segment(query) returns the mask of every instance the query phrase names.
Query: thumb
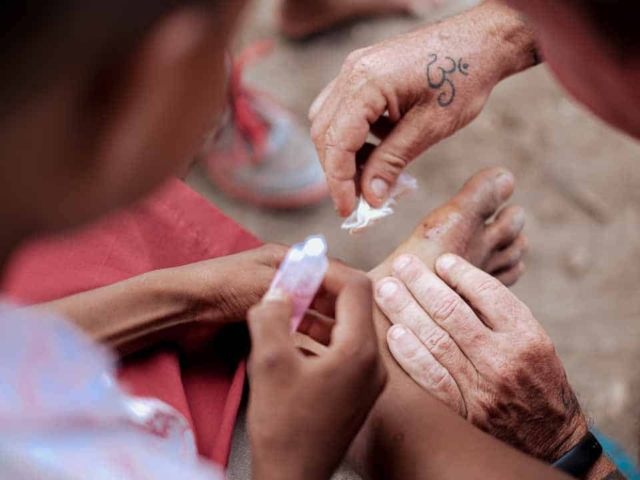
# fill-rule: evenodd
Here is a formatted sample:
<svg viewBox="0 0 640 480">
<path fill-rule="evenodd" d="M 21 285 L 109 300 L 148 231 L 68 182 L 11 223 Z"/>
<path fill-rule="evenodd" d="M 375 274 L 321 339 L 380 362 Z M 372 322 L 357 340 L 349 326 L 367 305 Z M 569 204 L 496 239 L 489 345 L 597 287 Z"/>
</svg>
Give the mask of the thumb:
<svg viewBox="0 0 640 480">
<path fill-rule="evenodd" d="M 374 207 L 380 207 L 387 199 L 391 190 L 400 175 L 410 162 L 439 140 L 425 135 L 424 126 L 425 118 L 415 110 L 411 110 L 402 118 L 371 154 L 365 165 L 360 178 L 361 191 L 367 201 Z"/>
<path fill-rule="evenodd" d="M 248 321 L 251 338 L 251 360 L 253 365 L 263 365 L 267 367 L 272 367 L 290 365 L 295 361 L 297 352 L 290 334 L 290 321 L 292 314 L 292 304 L 283 291 L 268 292 L 262 302 L 251 309 L 248 314 Z"/>
</svg>

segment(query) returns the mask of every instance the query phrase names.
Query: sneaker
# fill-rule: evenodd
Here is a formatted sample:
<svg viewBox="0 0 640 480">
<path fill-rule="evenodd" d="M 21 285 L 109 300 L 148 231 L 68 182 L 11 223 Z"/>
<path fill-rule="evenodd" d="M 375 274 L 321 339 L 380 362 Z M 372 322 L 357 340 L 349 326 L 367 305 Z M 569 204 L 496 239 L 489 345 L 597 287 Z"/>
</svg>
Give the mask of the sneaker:
<svg viewBox="0 0 640 480">
<path fill-rule="evenodd" d="M 271 48 L 272 44 L 263 42 L 247 49 L 234 63 L 229 82 L 229 92 L 230 106 L 219 130 L 207 143 L 203 157 L 207 175 L 211 182 L 230 197 L 262 207 L 278 209 L 296 209 L 315 205 L 329 196 L 324 173 L 320 164 L 315 147 L 306 128 L 280 103 L 266 94 L 247 87 L 242 82 L 242 72 L 246 64 L 264 56 Z"/>
</svg>

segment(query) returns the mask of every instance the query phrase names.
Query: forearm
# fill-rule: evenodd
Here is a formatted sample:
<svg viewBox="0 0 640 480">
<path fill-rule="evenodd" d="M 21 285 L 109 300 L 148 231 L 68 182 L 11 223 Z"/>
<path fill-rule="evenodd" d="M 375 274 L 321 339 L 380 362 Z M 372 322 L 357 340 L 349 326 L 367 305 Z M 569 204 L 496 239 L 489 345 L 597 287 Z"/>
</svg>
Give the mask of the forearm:
<svg viewBox="0 0 640 480">
<path fill-rule="evenodd" d="M 184 332 L 188 326 L 201 320 L 205 315 L 209 318 L 215 318 L 216 313 L 215 303 L 189 290 L 189 283 L 184 281 L 178 269 L 168 269 L 148 273 L 112 285 L 89 291 L 37 306 L 55 311 L 73 322 L 94 340 L 116 350 L 123 356 L 160 342 L 177 341 L 178 334 Z"/>
<path fill-rule="evenodd" d="M 499 0 L 487 0 L 481 4 L 445 22 L 450 22 L 450 35 L 442 39 L 443 46 L 451 45 L 453 49 L 450 53 L 442 52 L 451 55 L 455 54 L 455 42 L 464 42 L 466 46 L 465 50 L 469 50 L 469 45 L 476 50 L 475 57 L 469 60 L 474 72 L 481 70 L 494 77 L 493 83 L 536 65 L 541 61 L 533 31 L 524 17 L 517 11 L 509 7 Z"/>
<path fill-rule="evenodd" d="M 502 0 L 487 0 L 477 8 L 482 11 L 483 26 L 489 34 L 487 39 L 492 48 L 496 51 L 497 59 L 503 65 L 502 78 L 518 73 L 541 63 L 542 59 L 532 28 L 524 16 L 519 12 L 506 5 Z"/>
<path fill-rule="evenodd" d="M 369 421 L 359 452 L 355 452 L 357 466 L 369 478 L 401 479 L 406 480 L 428 478 L 433 480 L 454 478 L 459 479 L 485 478 L 498 479 L 565 479 L 569 478 L 545 464 L 527 456 L 483 433 L 459 417 L 442 404 L 428 395 L 412 382 L 393 375 L 394 379 L 379 401 Z"/>
<path fill-rule="evenodd" d="M 624 480 L 625 478 L 615 465 L 604 453 L 601 458 L 591 470 L 586 477 L 586 480 Z"/>
</svg>

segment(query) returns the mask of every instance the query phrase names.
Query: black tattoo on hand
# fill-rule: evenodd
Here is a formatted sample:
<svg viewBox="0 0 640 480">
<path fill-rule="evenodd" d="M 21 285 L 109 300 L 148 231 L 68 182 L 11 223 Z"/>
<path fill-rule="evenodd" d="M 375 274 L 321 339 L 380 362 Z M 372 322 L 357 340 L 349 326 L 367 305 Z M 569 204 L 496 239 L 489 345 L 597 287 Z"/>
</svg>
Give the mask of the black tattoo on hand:
<svg viewBox="0 0 640 480">
<path fill-rule="evenodd" d="M 450 76 L 458 72 L 464 76 L 468 76 L 469 64 L 464 62 L 462 58 L 456 60 L 448 56 L 445 57 L 446 65 L 434 66 L 438 60 L 438 54 L 429 54 L 430 61 L 427 66 L 426 74 L 429 87 L 435 90 L 441 90 L 437 97 L 438 104 L 442 107 L 447 107 L 453 103 L 456 95 L 456 87 Z"/>
</svg>

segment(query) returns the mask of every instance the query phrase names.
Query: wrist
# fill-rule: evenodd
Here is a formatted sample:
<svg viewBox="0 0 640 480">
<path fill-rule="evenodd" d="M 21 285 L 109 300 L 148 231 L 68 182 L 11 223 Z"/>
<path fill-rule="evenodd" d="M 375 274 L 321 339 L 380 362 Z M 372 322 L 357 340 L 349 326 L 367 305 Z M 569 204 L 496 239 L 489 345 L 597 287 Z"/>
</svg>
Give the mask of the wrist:
<svg viewBox="0 0 640 480">
<path fill-rule="evenodd" d="M 547 460 L 553 462 L 559 459 L 582 441 L 589 430 L 586 420 L 580 411 L 574 420 L 570 422 L 567 428 L 561 431 L 556 440 L 547 451 L 544 457 Z"/>
<path fill-rule="evenodd" d="M 617 466 L 603 453 L 600 458 L 597 462 L 588 473 L 585 478 L 585 480 L 600 480 L 609 479 L 613 480 L 617 479 L 621 479 L 625 478 L 620 474 L 615 476 L 615 472 L 619 473 Z"/>
<path fill-rule="evenodd" d="M 489 0 L 476 7 L 480 12 L 479 18 L 481 22 L 478 27 L 485 35 L 483 45 L 490 50 L 490 57 L 495 63 L 495 68 L 498 75 L 498 81 L 525 70 L 540 63 L 541 59 L 533 31 L 526 19 L 517 11 L 506 5 L 501 0 Z"/>
<path fill-rule="evenodd" d="M 194 307 L 193 297 L 188 289 L 189 285 L 182 282 L 180 277 L 171 269 L 150 272 L 125 282 L 119 287 L 132 293 L 130 300 L 122 308 L 121 316 L 123 320 L 118 328 L 101 333 L 101 340 L 125 355 L 158 343 L 178 343 L 181 333 L 191 324 L 195 323 L 197 318 L 197 311 Z"/>
</svg>

